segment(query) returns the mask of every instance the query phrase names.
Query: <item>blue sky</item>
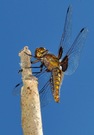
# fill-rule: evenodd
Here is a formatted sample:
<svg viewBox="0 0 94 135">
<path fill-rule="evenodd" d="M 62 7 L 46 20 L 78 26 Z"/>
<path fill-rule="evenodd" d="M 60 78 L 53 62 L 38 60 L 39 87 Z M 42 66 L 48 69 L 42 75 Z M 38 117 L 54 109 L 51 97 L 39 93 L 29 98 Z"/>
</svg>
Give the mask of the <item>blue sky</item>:
<svg viewBox="0 0 94 135">
<path fill-rule="evenodd" d="M 92 0 L 87 1 L 83 0 L 58 0 L 60 1 L 54 0 L 34 0 L 36 1 L 30 0 L 0 0 L 0 45 L 1 43 L 0 64 L 1 85 L 0 94 L 0 134 L 5 135 L 9 134 L 18 135 L 16 134 L 22 135 L 21 122 L 20 97 L 21 96 L 13 96 L 12 92 L 15 85 L 21 80 L 21 76 L 17 73 L 20 68 L 19 64 L 20 60 L 18 56 L 18 52 L 26 45 L 28 45 L 33 54 L 36 47 L 43 46 L 50 50 L 51 53 L 57 54 L 57 51 L 63 29 L 66 11 L 70 3 L 73 9 L 72 26 L 72 42 L 82 27 L 87 27 L 89 31 L 87 39 L 81 56 L 80 63 L 78 68 L 74 74 L 70 76 L 65 76 L 61 89 L 61 100 L 60 104 L 52 103 L 42 109 L 43 124 L 44 130 L 44 135 L 94 135 L 94 76 L 93 72 L 94 68 L 94 43 L 93 39 L 94 31 L 94 1 Z"/>
</svg>

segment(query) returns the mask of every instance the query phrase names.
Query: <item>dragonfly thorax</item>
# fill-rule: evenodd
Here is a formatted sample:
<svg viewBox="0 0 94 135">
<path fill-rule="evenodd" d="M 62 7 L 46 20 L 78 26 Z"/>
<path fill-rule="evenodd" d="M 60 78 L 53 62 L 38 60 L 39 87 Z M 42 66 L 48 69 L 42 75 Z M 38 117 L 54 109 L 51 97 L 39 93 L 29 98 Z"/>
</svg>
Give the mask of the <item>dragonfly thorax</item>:
<svg viewBox="0 0 94 135">
<path fill-rule="evenodd" d="M 42 58 L 44 59 L 41 59 L 41 60 L 47 68 L 50 72 L 51 71 L 55 68 L 59 67 L 60 65 L 58 57 L 57 57 L 54 55 L 49 53 L 47 54 Z"/>
<path fill-rule="evenodd" d="M 36 48 L 35 53 L 35 57 L 40 59 L 41 58 L 45 56 L 47 53 L 48 55 L 48 50 L 46 48 L 40 47 L 41 48 Z"/>
</svg>

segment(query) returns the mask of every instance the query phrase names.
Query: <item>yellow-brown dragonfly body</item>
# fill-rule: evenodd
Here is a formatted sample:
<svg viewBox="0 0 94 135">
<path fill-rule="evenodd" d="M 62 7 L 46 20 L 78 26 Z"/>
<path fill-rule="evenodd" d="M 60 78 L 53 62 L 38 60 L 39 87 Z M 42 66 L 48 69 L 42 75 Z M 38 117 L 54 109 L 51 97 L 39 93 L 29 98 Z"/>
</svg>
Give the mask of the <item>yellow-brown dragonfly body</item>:
<svg viewBox="0 0 94 135">
<path fill-rule="evenodd" d="M 59 102 L 60 88 L 62 82 L 63 76 L 64 75 L 62 69 L 61 64 L 62 66 L 62 64 L 59 59 L 59 58 L 52 54 L 48 53 L 48 50 L 44 49 L 46 48 L 41 47 L 39 48 L 37 48 L 35 52 L 35 56 L 38 60 L 42 62 L 43 65 L 47 68 L 47 72 L 51 72 L 52 76 L 50 81 L 52 85 L 51 84 L 52 88 L 52 91 L 54 99 L 56 102 Z"/>
</svg>

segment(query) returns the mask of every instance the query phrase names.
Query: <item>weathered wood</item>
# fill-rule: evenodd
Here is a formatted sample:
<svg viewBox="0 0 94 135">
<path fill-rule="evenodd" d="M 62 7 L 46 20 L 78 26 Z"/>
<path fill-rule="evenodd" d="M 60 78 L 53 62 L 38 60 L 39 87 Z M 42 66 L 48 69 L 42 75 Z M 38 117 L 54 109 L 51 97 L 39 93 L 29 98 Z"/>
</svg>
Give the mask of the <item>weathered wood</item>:
<svg viewBox="0 0 94 135">
<path fill-rule="evenodd" d="M 23 85 L 21 89 L 21 114 L 22 124 L 23 134 L 26 135 L 43 135 L 42 126 L 41 111 L 40 107 L 40 103 L 38 89 L 38 83 L 37 78 L 32 75 L 32 71 L 31 68 L 27 68 L 27 67 L 31 67 L 31 65 L 30 58 L 31 53 L 27 46 L 25 46 L 23 50 L 19 53 L 20 59 L 21 57 L 21 61 L 20 65 L 22 70 L 22 77 Z M 26 55 L 29 54 L 30 54 L 30 55 Z M 27 53 L 24 53 L 25 52 Z"/>
</svg>

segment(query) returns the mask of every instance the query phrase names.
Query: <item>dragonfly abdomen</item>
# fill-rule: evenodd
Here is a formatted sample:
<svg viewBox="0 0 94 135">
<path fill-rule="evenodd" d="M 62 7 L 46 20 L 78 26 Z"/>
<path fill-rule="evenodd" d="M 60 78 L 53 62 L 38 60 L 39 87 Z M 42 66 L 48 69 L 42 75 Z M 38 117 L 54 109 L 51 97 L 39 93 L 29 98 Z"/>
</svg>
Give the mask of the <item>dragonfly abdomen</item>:
<svg viewBox="0 0 94 135">
<path fill-rule="evenodd" d="M 52 71 L 52 76 L 51 80 L 52 86 L 52 91 L 55 102 L 57 102 L 57 104 L 60 100 L 60 87 L 62 82 L 63 74 L 62 70 L 59 68 L 54 68 Z"/>
</svg>

